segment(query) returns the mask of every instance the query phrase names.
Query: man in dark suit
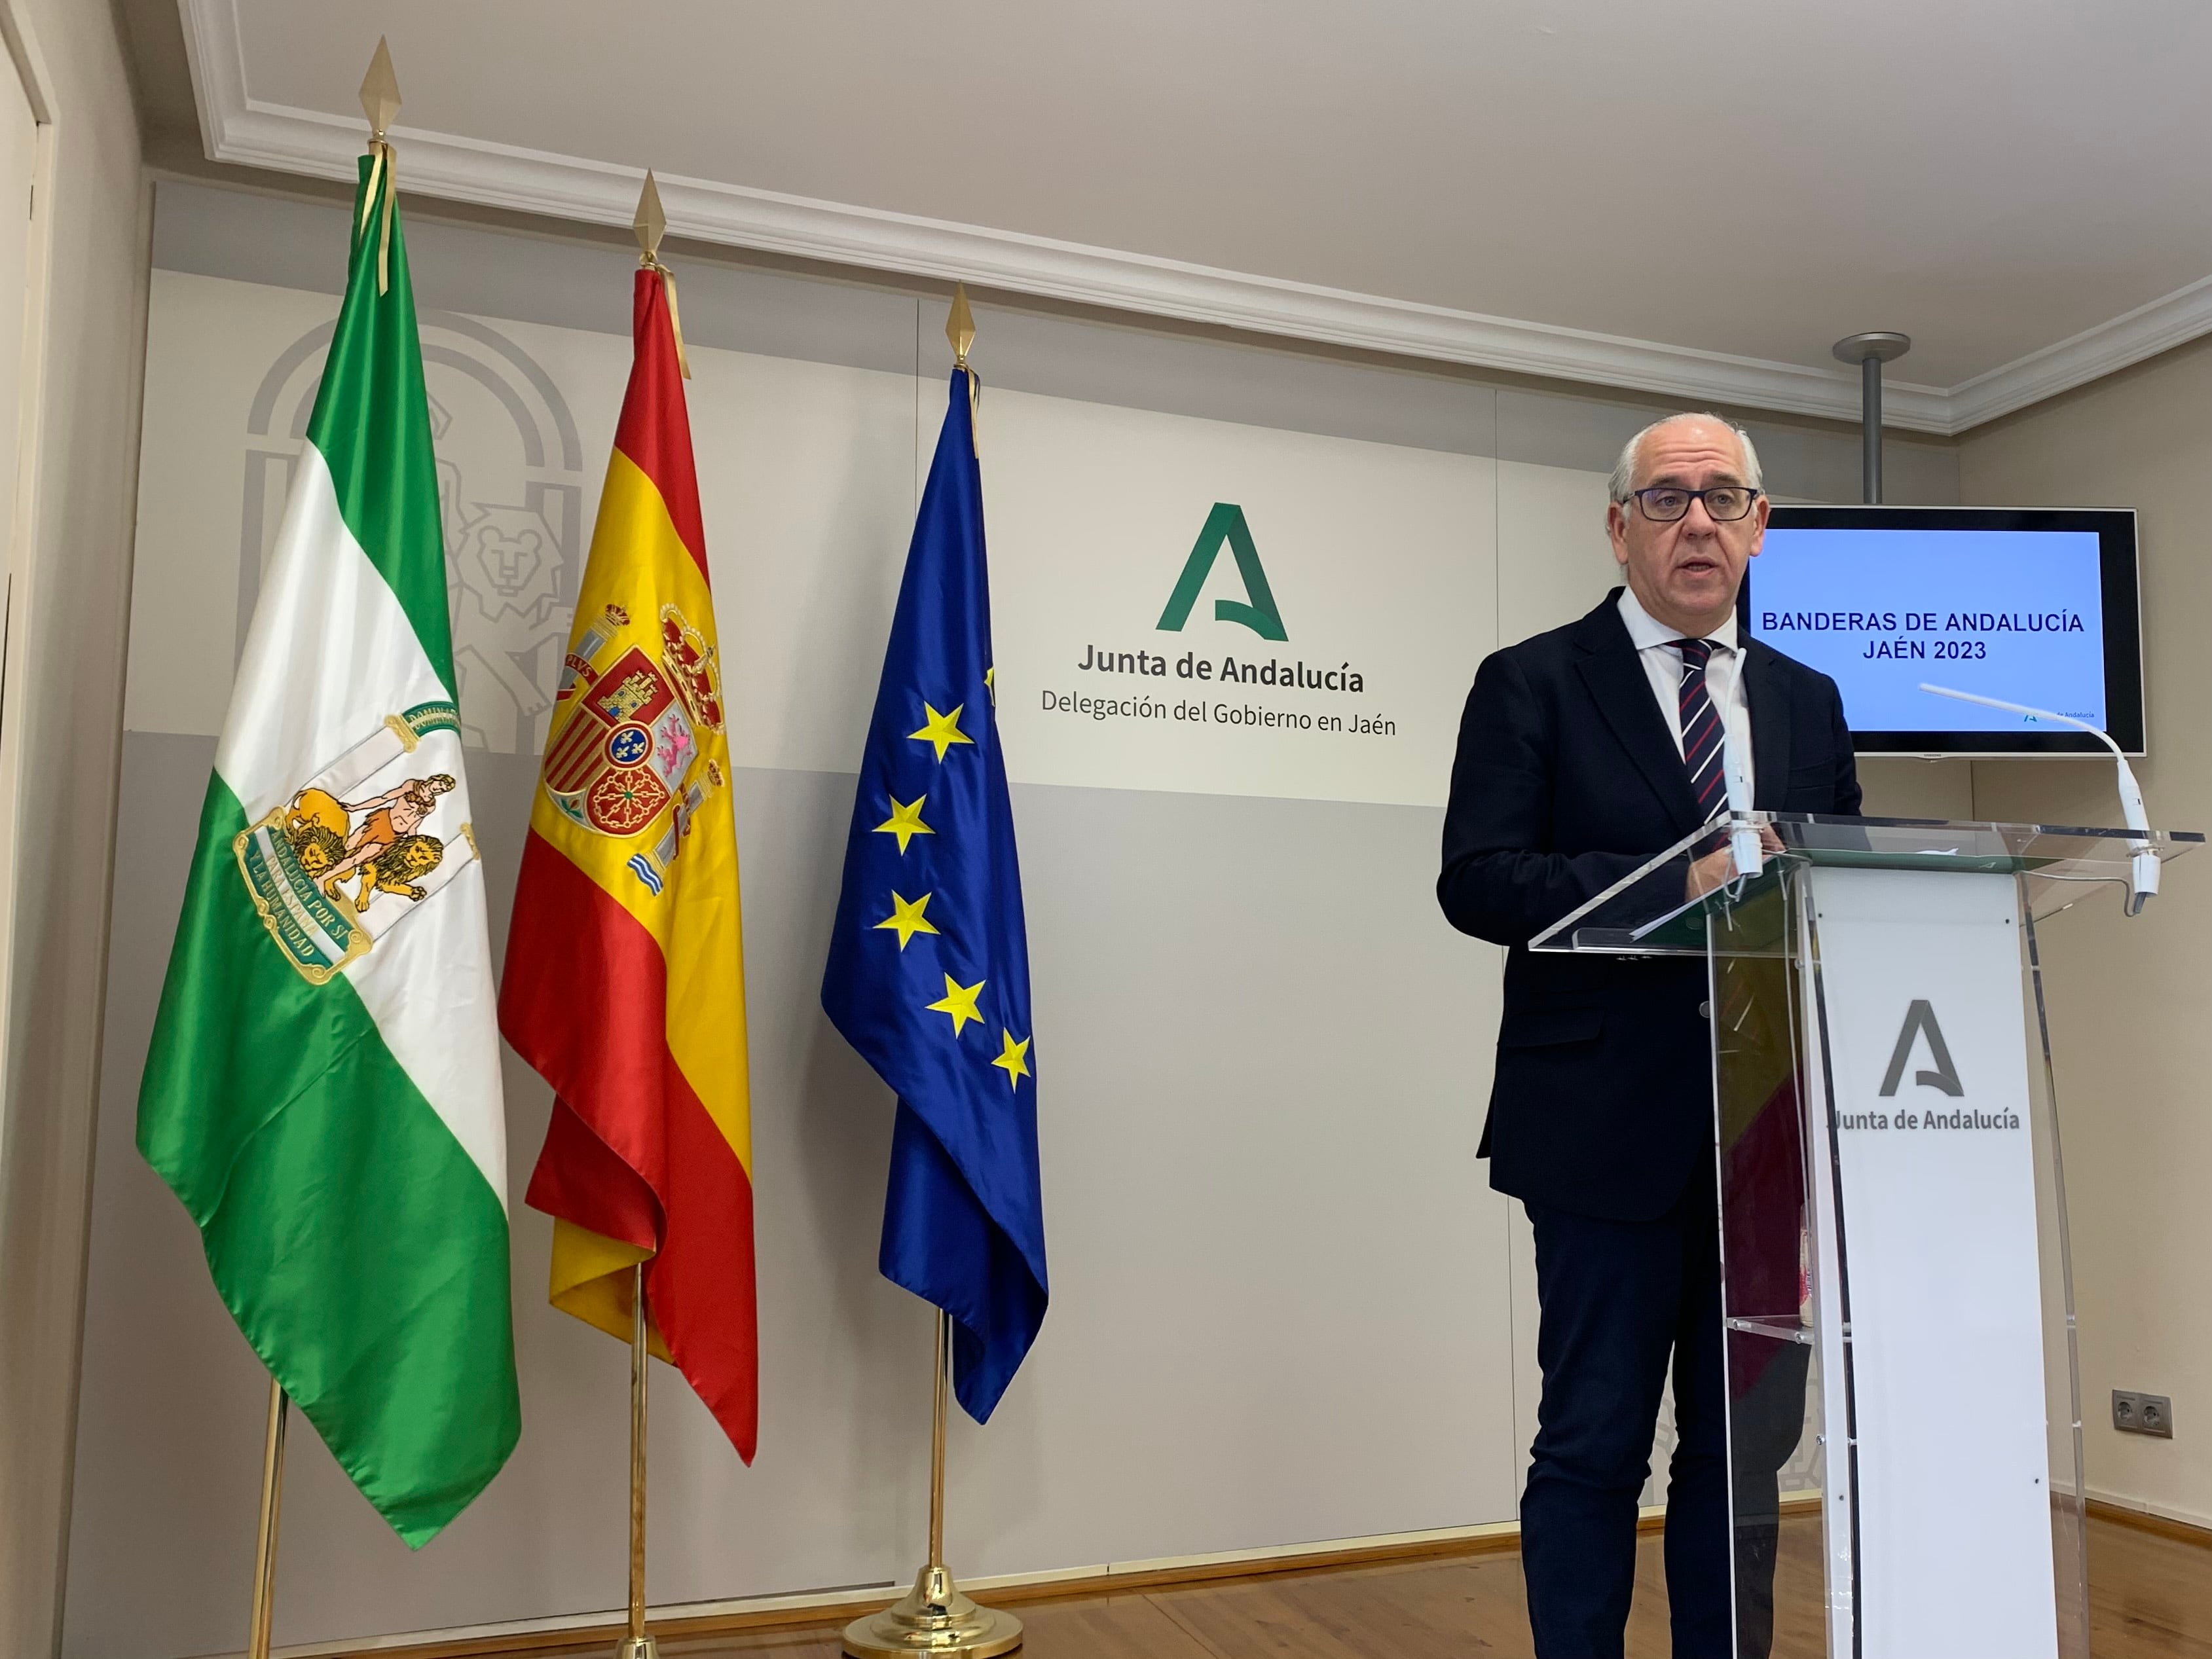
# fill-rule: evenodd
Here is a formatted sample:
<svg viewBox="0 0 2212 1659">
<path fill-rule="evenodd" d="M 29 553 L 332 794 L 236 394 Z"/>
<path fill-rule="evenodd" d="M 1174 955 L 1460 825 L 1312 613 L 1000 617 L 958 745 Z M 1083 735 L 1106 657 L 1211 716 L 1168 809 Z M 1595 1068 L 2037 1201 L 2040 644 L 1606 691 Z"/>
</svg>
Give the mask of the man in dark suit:
<svg viewBox="0 0 2212 1659">
<path fill-rule="evenodd" d="M 1607 526 L 1626 583 L 1581 620 L 1493 653 L 1480 665 L 1463 716 L 1443 832 L 1438 900 L 1455 927 L 1508 947 L 1493 1093 L 1482 1145 L 1495 1188 L 1522 1200 L 1534 1224 L 1540 1300 L 1540 1420 L 1520 1512 L 1529 1612 L 1539 1659 L 1604 1659 L 1620 1655 L 1634 1573 L 1638 1504 L 1671 1359 L 1677 1441 L 1669 1472 L 1665 1557 L 1675 1655 L 1732 1659 L 1729 1504 L 1707 977 L 1702 960 L 1531 953 L 1529 939 L 1726 809 L 1724 726 L 1747 732 L 1753 806 L 1770 811 L 1855 815 L 1861 805 L 1850 735 L 1833 682 L 1736 631 L 1736 595 L 1769 516 L 1749 437 L 1714 416 L 1684 415 L 1655 423 L 1630 441 L 1612 478 Z M 1692 899 L 1728 878 L 1729 852 L 1722 847 L 1681 862 L 1681 897 Z M 1736 1553 L 1751 1601 L 1771 1595 L 1771 1529 L 1765 1547 Z M 1767 1638 L 1755 1613 L 1743 1634 L 1746 1652 L 1764 1654 Z M 1771 1461 L 1778 1468 L 1797 1437 L 1792 1421 Z"/>
</svg>

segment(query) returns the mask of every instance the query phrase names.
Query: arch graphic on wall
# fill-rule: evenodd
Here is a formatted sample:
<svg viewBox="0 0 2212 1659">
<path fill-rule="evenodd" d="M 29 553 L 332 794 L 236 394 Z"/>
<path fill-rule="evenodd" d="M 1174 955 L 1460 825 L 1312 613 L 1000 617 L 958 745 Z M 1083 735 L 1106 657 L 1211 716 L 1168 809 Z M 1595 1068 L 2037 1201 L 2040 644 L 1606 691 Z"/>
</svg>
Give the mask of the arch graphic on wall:
<svg viewBox="0 0 2212 1659">
<path fill-rule="evenodd" d="M 510 338 L 472 319 L 448 312 L 425 312 L 419 322 L 437 464 L 453 644 L 465 743 L 496 752 L 537 754 L 543 745 L 582 569 L 583 461 L 576 423 L 566 399 L 542 366 Z M 290 489 L 336 319 L 311 328 L 276 357 L 252 400 L 245 437 L 236 641 L 241 653 Z M 493 477 L 464 476 L 447 439 L 461 401 L 451 394 L 470 381 L 492 395 L 511 421 L 513 465 Z"/>
</svg>

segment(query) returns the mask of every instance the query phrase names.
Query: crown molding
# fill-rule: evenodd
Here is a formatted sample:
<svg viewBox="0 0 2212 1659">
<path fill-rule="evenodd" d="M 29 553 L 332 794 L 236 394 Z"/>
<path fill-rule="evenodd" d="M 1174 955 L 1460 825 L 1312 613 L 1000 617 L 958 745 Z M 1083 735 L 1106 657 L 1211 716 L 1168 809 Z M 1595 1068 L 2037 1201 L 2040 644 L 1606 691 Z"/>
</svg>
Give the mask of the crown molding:
<svg viewBox="0 0 2212 1659">
<path fill-rule="evenodd" d="M 1948 389 L 1944 395 L 1951 408 L 1951 432 L 1960 432 L 2112 374 L 2212 331 L 2212 276 L 2209 276 Z"/>
<path fill-rule="evenodd" d="M 996 229 L 694 179 L 657 176 L 670 232 L 699 240 L 863 269 L 977 284 L 1054 300 L 1404 356 L 1849 422 L 1861 416 L 1856 374 L 1468 312 Z M 2212 276 L 1950 388 L 1891 380 L 1883 387 L 1886 425 L 1950 436 L 2212 331 Z M 248 95 L 234 0 L 183 0 L 185 34 L 207 156 L 216 161 L 350 182 L 362 144 L 359 120 L 258 100 Z M 598 161 L 398 125 L 392 130 L 409 187 L 445 199 L 581 222 L 629 227 L 642 173 Z"/>
</svg>

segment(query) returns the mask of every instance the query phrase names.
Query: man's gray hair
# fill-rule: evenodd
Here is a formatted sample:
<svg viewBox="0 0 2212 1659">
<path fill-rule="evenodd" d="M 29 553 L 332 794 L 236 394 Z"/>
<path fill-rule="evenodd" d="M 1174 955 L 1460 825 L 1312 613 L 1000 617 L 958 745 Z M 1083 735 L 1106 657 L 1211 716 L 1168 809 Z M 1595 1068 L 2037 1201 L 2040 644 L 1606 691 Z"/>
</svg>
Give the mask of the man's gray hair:
<svg viewBox="0 0 2212 1659">
<path fill-rule="evenodd" d="M 1623 447 L 1609 480 L 1609 498 L 1614 504 L 1626 506 L 1632 496 L 1637 455 L 1643 441 L 1660 428 L 1685 420 L 1704 420 L 1728 428 L 1739 439 L 1745 473 L 1741 482 L 1754 489 L 1763 487 L 1763 473 L 1753 441 L 1746 429 L 1708 411 L 1682 411 L 1656 420 L 1636 433 Z"/>
</svg>

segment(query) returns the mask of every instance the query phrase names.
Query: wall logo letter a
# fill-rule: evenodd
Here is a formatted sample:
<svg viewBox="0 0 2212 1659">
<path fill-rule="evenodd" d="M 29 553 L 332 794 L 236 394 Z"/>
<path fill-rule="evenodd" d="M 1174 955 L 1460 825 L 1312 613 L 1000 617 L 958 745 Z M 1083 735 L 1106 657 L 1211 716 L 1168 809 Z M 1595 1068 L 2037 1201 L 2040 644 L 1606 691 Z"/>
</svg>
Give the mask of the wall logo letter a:
<svg viewBox="0 0 2212 1659">
<path fill-rule="evenodd" d="M 1231 550 L 1245 587 L 1248 603 L 1220 599 L 1215 604 L 1216 620 L 1240 623 L 1266 640 L 1282 641 L 1288 638 L 1240 505 L 1216 502 L 1201 530 L 1156 629 L 1159 631 L 1181 631 L 1187 623 L 1201 589 L 1225 541 Z"/>
<path fill-rule="evenodd" d="M 1900 1084 L 1917 1037 L 1924 1035 L 1936 1068 L 1916 1070 L 1913 1079 L 1917 1085 L 1932 1087 L 1952 1097 L 1963 1097 L 1964 1090 L 1929 1001 L 1916 998 L 1910 1004 L 1879 1093 L 1881 1097 L 1894 1097 Z"/>
</svg>

